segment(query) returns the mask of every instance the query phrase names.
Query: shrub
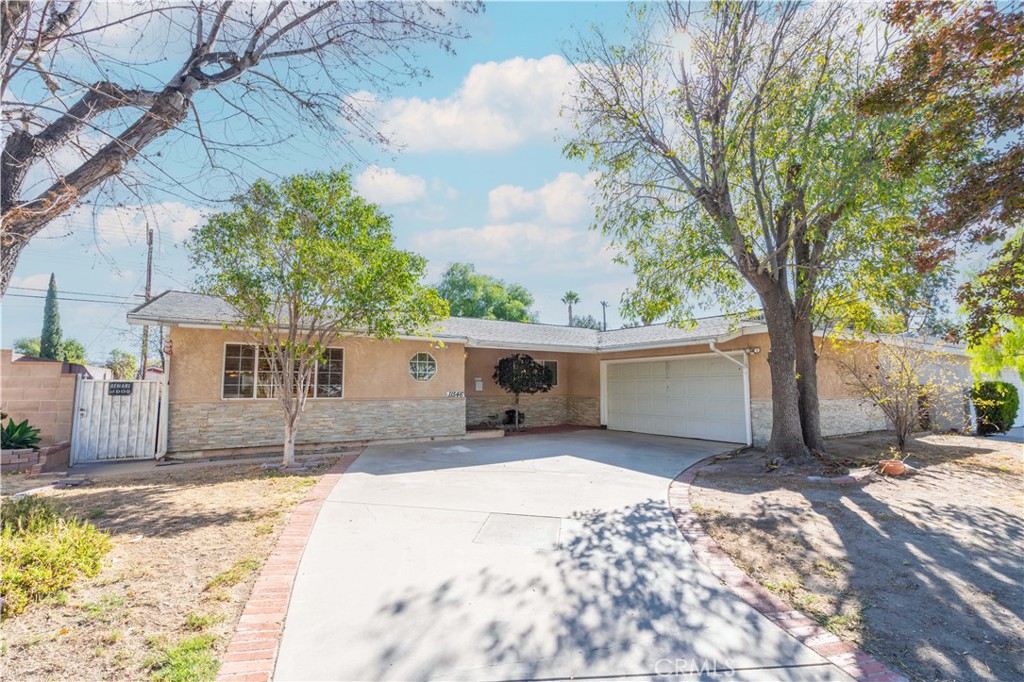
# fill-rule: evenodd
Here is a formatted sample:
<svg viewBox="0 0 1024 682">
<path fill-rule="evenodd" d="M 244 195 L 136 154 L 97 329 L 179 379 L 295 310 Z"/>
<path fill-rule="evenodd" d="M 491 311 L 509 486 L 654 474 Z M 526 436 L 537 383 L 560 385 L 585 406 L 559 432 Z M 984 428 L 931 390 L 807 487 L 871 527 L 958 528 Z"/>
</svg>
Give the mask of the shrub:
<svg viewBox="0 0 1024 682">
<path fill-rule="evenodd" d="M 977 419 L 977 427 L 978 433 L 983 435 L 992 433 L 1008 431 L 1012 426 L 1017 415 L 1020 399 L 1016 386 L 1010 383 L 1001 381 L 985 381 L 976 384 L 972 393 Z"/>
<path fill-rule="evenodd" d="M 0 563 L 2 567 L 0 578 L 0 592 L 3 598 L 2 614 L 6 617 L 14 616 L 24 611 L 30 604 L 58 594 L 70 587 L 79 574 L 90 578 L 99 572 L 102 558 L 112 547 L 108 536 L 88 523 L 74 518 L 65 518 L 60 511 L 45 499 L 31 496 L 15 500 L 0 501 Z"/>
<path fill-rule="evenodd" d="M 164 682 L 202 682 L 214 680 L 220 665 L 213 648 L 217 638 L 207 633 L 184 639 L 174 645 L 162 647 L 157 654 L 145 662 L 150 669 L 152 679 Z"/>
<path fill-rule="evenodd" d="M 0 431 L 0 439 L 3 442 L 0 445 L 3 449 L 14 449 L 35 448 L 40 441 L 39 433 L 40 429 L 30 426 L 27 419 L 17 424 L 12 418 L 7 423 Z"/>
</svg>

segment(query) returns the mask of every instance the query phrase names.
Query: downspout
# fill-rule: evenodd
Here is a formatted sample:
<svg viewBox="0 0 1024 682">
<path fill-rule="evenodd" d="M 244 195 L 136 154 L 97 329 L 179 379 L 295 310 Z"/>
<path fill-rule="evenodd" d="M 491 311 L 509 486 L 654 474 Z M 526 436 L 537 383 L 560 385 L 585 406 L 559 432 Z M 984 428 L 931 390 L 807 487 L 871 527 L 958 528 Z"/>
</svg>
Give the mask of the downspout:
<svg viewBox="0 0 1024 682">
<path fill-rule="evenodd" d="M 751 406 L 749 382 L 749 369 L 746 355 L 744 355 L 744 361 L 739 361 L 718 349 L 714 340 L 708 344 L 711 351 L 725 359 L 737 365 L 741 368 L 743 376 L 743 386 L 744 394 L 746 433 L 746 446 L 752 446 L 752 423 Z"/>
<path fill-rule="evenodd" d="M 160 460 L 166 455 L 168 444 L 168 436 L 167 432 L 168 426 L 169 402 L 169 369 L 171 362 L 171 355 L 167 352 L 164 356 L 160 404 L 158 447 L 154 457 L 155 460 Z"/>
</svg>

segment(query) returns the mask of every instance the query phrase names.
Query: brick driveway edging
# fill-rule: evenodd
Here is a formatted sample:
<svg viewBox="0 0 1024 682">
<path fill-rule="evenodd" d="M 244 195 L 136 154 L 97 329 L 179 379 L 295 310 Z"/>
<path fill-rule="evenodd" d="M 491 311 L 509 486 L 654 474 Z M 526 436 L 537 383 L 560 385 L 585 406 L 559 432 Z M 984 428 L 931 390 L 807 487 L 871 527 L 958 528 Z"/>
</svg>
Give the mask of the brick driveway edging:
<svg viewBox="0 0 1024 682">
<path fill-rule="evenodd" d="M 711 465 L 719 456 L 713 456 L 700 461 L 680 473 L 669 485 L 668 500 L 676 524 L 700 561 L 731 590 L 755 609 L 793 637 L 860 682 L 909 682 L 906 676 L 819 626 L 814 620 L 789 605 L 765 588 L 751 579 L 737 567 L 705 529 L 690 504 L 690 487 L 696 477 L 705 466 Z"/>
<path fill-rule="evenodd" d="M 222 661 L 217 678 L 218 682 L 269 682 L 273 674 L 295 576 L 311 530 L 324 501 L 342 476 L 359 454 L 342 456 L 293 509 L 275 547 L 262 567 L 246 603 Z"/>
</svg>

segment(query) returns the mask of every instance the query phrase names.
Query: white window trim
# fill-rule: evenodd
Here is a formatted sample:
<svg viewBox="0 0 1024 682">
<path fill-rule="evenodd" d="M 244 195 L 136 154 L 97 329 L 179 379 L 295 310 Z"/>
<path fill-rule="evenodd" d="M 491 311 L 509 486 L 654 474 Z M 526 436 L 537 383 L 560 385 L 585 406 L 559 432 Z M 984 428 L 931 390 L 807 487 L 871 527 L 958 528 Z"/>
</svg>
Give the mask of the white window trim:
<svg viewBox="0 0 1024 682">
<path fill-rule="evenodd" d="M 417 383 L 428 383 L 436 377 L 438 373 L 438 364 L 436 358 L 430 353 L 426 351 L 418 351 L 410 358 L 407 364 L 407 373 L 412 380 Z M 417 356 L 422 355 L 420 354 L 429 356 L 434 364 L 434 373 L 428 378 L 424 379 L 420 379 L 413 375 L 412 368 L 412 364 Z"/>
<path fill-rule="evenodd" d="M 259 357 L 258 349 L 261 344 L 245 342 L 224 341 L 222 349 L 222 366 L 219 378 L 221 386 L 221 394 L 220 399 L 225 402 L 240 402 L 250 400 L 276 400 L 276 397 L 261 397 L 257 396 Z M 224 377 L 226 370 L 226 349 L 227 345 L 250 346 L 256 349 L 255 356 L 253 392 L 253 397 L 244 397 L 226 398 L 224 391 Z M 342 373 L 341 396 L 321 397 L 316 396 L 318 384 L 317 366 L 313 371 L 313 395 L 307 397 L 306 400 L 339 400 L 345 397 L 345 386 L 347 375 L 347 352 L 344 347 L 332 346 L 324 350 L 338 349 L 342 351 Z"/>
</svg>

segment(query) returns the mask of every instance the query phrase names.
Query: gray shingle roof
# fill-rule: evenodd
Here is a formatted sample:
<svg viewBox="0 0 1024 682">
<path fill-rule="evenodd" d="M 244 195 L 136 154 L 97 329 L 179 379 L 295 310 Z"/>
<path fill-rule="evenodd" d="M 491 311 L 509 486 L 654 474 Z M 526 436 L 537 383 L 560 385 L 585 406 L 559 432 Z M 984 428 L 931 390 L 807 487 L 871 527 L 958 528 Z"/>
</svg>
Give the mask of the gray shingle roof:
<svg viewBox="0 0 1024 682">
<path fill-rule="evenodd" d="M 756 326 L 761 323 L 754 321 L 739 322 L 723 316 L 698 320 L 692 328 L 682 329 L 659 324 L 601 332 L 587 328 L 454 317 L 442 321 L 424 331 L 435 338 L 467 340 L 470 345 L 490 347 L 562 349 L 569 351 L 613 350 L 684 343 L 727 336 L 743 327 Z M 221 298 L 189 292 L 168 291 L 127 313 L 128 321 L 134 324 L 209 325 L 231 324 L 235 317 L 234 309 Z"/>
</svg>

